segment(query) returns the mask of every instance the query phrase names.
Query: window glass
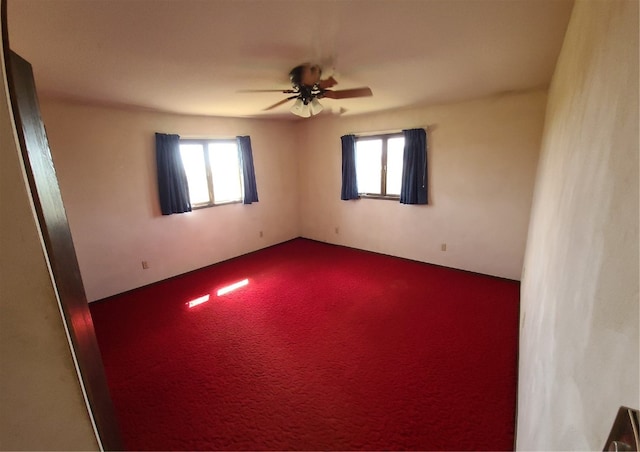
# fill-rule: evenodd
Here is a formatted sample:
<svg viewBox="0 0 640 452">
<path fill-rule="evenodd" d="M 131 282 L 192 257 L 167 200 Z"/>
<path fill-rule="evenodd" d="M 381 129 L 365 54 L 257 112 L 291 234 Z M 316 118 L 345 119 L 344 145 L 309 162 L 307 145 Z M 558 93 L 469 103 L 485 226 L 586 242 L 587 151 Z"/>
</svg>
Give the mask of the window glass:
<svg viewBox="0 0 640 452">
<path fill-rule="evenodd" d="M 206 171 L 203 144 L 180 144 L 180 150 L 181 156 L 188 182 L 191 205 L 205 204 L 209 203 L 210 198 Z"/>
<path fill-rule="evenodd" d="M 382 139 L 373 139 L 371 140 L 357 140 L 356 145 L 356 169 L 358 188 L 358 193 L 377 194 L 382 194 L 381 187 L 382 151 Z"/>
<path fill-rule="evenodd" d="M 404 146 L 404 137 L 396 137 L 387 139 L 387 155 L 386 194 L 399 196 L 401 189 L 403 164 Z"/>
<path fill-rule="evenodd" d="M 399 134 L 390 134 L 356 139 L 356 171 L 358 186 L 358 194 L 363 195 L 371 195 L 378 197 L 397 199 L 401 193 L 404 148 L 404 137 Z"/>
<path fill-rule="evenodd" d="M 196 207 L 205 207 L 220 204 L 241 201 L 242 197 L 241 166 L 237 143 L 230 140 L 207 140 L 185 139 L 180 142 L 180 153 L 187 178 L 190 192 L 190 203 Z"/>
<path fill-rule="evenodd" d="M 214 196 L 215 203 L 220 203 L 237 201 L 242 198 L 242 189 L 240 177 L 240 168 L 237 144 L 234 142 L 214 142 L 208 144 L 209 162 L 212 176 Z"/>
</svg>

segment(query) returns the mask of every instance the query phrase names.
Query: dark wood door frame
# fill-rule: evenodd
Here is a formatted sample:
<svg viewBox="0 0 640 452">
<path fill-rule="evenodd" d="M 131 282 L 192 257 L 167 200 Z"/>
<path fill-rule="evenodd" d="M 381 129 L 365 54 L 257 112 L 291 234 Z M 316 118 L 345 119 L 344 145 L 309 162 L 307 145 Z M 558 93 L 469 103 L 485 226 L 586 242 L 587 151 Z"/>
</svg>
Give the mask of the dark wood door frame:
<svg viewBox="0 0 640 452">
<path fill-rule="evenodd" d="M 7 72 L 9 95 L 28 181 L 44 240 L 47 255 L 50 261 L 53 278 L 59 297 L 89 405 L 97 430 L 101 447 L 105 450 L 122 450 L 123 446 L 99 350 L 68 222 L 51 156 L 47 138 L 40 112 L 31 65 L 9 49 L 7 25 L 7 0 L 0 0 L 3 37 L 3 50 Z"/>
</svg>

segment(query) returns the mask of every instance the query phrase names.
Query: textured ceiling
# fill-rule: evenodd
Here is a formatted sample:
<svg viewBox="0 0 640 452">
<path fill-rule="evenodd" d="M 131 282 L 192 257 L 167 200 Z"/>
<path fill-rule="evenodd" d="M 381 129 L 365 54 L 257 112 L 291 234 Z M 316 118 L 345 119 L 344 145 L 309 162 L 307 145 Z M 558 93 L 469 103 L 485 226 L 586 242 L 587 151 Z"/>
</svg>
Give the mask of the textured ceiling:
<svg viewBox="0 0 640 452">
<path fill-rule="evenodd" d="M 327 111 L 355 114 L 412 106 L 456 101 L 508 91 L 529 89 L 549 85 L 571 12 L 573 0 L 292 0 L 8 0 L 9 41 L 11 48 L 32 63 L 40 96 L 63 98 L 101 104 L 126 106 L 188 114 L 242 117 L 279 117 L 291 119 L 287 104 L 266 113 L 261 110 L 285 97 L 280 93 L 242 93 L 237 91 L 256 89 L 289 89 L 288 73 L 291 68 L 306 61 L 322 64 L 326 75 L 333 74 L 339 83 L 335 89 L 369 86 L 375 95 L 365 99 L 321 100 Z"/>
</svg>

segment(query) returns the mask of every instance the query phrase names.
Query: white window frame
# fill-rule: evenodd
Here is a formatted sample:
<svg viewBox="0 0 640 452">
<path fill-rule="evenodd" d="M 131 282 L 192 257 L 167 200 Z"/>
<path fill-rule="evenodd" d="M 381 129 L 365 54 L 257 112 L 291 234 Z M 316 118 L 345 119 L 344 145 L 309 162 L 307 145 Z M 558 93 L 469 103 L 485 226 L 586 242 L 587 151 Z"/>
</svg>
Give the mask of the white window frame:
<svg viewBox="0 0 640 452">
<path fill-rule="evenodd" d="M 356 136 L 355 140 L 356 142 L 356 154 L 357 152 L 357 145 L 358 141 L 376 140 L 377 139 L 382 140 L 381 166 L 380 183 L 380 193 L 372 193 L 360 192 L 359 188 L 358 186 L 359 196 L 363 198 L 398 200 L 400 199 L 400 195 L 386 193 L 387 189 L 387 152 L 388 140 L 394 138 L 405 138 L 402 132 L 395 133 L 374 135 Z"/>
<path fill-rule="evenodd" d="M 235 145 L 237 150 L 237 143 L 235 139 L 198 139 L 180 138 L 180 145 L 184 144 L 201 145 L 204 156 L 204 163 L 207 181 L 209 198 L 208 202 L 194 203 L 190 200 L 193 210 L 230 204 L 241 203 L 243 199 L 244 187 L 242 175 L 242 170 L 239 152 L 237 153 L 238 163 L 238 179 L 240 183 L 240 193 L 238 199 L 217 202 L 215 196 L 215 186 L 211 169 L 208 149 L 210 144 L 219 143 L 229 143 Z"/>
</svg>

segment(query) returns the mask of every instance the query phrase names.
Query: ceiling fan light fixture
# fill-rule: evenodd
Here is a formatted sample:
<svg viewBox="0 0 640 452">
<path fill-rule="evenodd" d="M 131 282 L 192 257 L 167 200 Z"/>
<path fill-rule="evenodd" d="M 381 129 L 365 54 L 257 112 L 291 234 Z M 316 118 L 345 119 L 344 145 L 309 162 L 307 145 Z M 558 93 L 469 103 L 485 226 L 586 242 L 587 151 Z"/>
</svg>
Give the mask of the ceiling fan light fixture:
<svg viewBox="0 0 640 452">
<path fill-rule="evenodd" d="M 315 115 L 319 113 L 323 110 L 323 107 L 317 99 L 318 98 L 313 98 L 310 104 L 310 109 L 311 115 Z"/>
<path fill-rule="evenodd" d="M 305 104 L 299 97 L 295 102 L 293 106 L 291 107 L 290 112 L 298 116 L 306 118 L 311 116 L 311 109 L 309 104 Z"/>
</svg>

